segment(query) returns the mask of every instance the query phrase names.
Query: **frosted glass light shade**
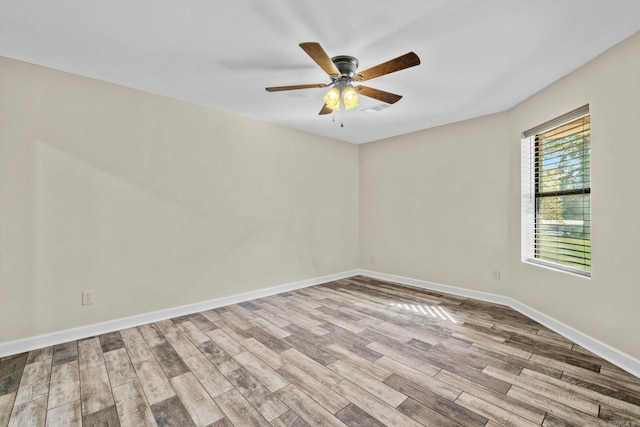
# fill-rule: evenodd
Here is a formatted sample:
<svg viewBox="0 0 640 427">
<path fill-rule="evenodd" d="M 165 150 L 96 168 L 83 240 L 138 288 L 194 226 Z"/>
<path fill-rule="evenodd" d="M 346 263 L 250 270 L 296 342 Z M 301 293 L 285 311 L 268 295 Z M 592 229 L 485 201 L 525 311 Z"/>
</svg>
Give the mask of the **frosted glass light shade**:
<svg viewBox="0 0 640 427">
<path fill-rule="evenodd" d="M 348 110 L 357 106 L 358 106 L 358 104 L 359 98 L 357 93 L 353 87 L 348 87 L 343 90 L 343 99 L 346 111 L 347 110 Z"/>
<path fill-rule="evenodd" d="M 340 110 L 340 90 L 334 87 L 328 91 L 325 95 L 323 99 L 326 105 L 331 109 L 336 111 Z"/>
</svg>

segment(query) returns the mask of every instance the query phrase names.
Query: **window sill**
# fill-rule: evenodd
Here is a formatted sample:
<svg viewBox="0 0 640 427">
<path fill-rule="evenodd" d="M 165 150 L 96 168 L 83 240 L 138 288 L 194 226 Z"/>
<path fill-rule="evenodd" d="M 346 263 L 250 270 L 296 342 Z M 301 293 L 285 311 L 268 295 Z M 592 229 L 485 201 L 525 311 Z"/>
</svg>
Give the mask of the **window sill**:
<svg viewBox="0 0 640 427">
<path fill-rule="evenodd" d="M 586 271 L 574 269 L 570 267 L 565 266 L 558 264 L 550 262 L 543 261 L 536 259 L 522 259 L 523 263 L 535 266 L 544 268 L 553 271 L 568 274 L 577 277 L 585 279 L 591 279 L 591 271 Z"/>
</svg>

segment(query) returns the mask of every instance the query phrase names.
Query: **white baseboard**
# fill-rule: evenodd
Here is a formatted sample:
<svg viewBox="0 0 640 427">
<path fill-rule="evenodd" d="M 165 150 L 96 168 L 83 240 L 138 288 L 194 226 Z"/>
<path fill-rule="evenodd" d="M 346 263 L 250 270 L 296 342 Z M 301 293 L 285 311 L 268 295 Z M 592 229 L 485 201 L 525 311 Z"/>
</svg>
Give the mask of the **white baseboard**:
<svg viewBox="0 0 640 427">
<path fill-rule="evenodd" d="M 98 335 L 184 315 L 205 311 L 210 309 L 238 303 L 324 283 L 360 274 L 355 270 L 346 272 L 328 275 L 243 293 L 192 304 L 185 305 L 113 320 L 46 334 L 30 337 L 18 340 L 0 343 L 0 357 L 11 355 Z"/>
<path fill-rule="evenodd" d="M 512 298 L 440 284 L 388 274 L 360 269 L 357 274 L 431 290 L 508 306 L 594 353 L 613 364 L 640 378 L 640 361 L 637 359 L 559 321 Z"/>
</svg>

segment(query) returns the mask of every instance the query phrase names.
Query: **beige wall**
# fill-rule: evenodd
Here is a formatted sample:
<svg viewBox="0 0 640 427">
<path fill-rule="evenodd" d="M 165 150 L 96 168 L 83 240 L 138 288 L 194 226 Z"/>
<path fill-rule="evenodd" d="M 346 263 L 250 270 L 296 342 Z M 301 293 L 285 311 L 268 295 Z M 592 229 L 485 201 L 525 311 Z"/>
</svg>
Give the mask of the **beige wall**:
<svg viewBox="0 0 640 427">
<path fill-rule="evenodd" d="M 511 170 L 512 178 L 509 215 L 512 221 L 509 236 L 511 279 L 511 294 L 516 299 L 640 360 L 640 337 L 636 330 L 640 323 L 640 280 L 635 269 L 640 259 L 640 194 L 637 190 L 640 185 L 640 34 L 636 34 L 592 61 L 516 107 L 510 112 Z M 518 249 L 520 244 L 519 187 L 520 156 L 517 149 L 517 143 L 520 132 L 588 103 L 591 113 L 592 177 L 592 275 L 591 280 L 550 271 L 520 262 Z"/>
<path fill-rule="evenodd" d="M 498 114 L 362 145 L 360 152 L 360 219 L 361 235 L 360 258 L 361 268 L 486 292 L 502 293 L 508 270 L 509 148 L 506 115 Z M 493 281 L 491 275 L 493 270 L 501 270 L 503 281 Z"/>
<path fill-rule="evenodd" d="M 0 265 L 0 342 L 76 327 L 354 269 L 358 262 L 358 146 L 294 131 L 222 112 L 0 57 Z M 81 290 L 95 290 L 95 305 L 81 306 Z"/>
<path fill-rule="evenodd" d="M 507 112 L 364 145 L 360 148 L 360 266 L 371 270 L 508 296 L 640 360 L 640 340 L 635 330 L 640 323 L 640 281 L 635 270 L 640 254 L 640 194 L 636 190 L 640 181 L 640 35 L 639 33 Z M 521 263 L 520 215 L 520 136 L 523 131 L 586 104 L 590 103 L 592 126 L 592 169 L 593 271 L 590 280 Z M 499 269 L 503 273 L 500 281 L 491 280 L 491 271 Z M 370 256 L 375 256 L 375 264 L 370 263 Z"/>
</svg>

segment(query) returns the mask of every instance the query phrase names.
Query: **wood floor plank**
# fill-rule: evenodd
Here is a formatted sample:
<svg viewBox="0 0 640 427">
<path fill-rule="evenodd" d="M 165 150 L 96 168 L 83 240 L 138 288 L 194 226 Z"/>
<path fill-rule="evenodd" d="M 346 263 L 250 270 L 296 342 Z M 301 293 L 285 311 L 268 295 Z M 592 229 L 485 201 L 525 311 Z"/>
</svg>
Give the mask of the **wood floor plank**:
<svg viewBox="0 0 640 427">
<path fill-rule="evenodd" d="M 48 396 L 50 384 L 50 377 L 52 366 L 52 359 L 47 359 L 42 361 L 26 364 L 16 396 L 14 405 L 19 405 Z"/>
<path fill-rule="evenodd" d="M 392 407 L 397 407 L 408 397 L 374 378 L 359 370 L 355 367 L 345 362 L 339 360 L 327 366 L 339 375 L 357 385 L 367 391 Z"/>
<path fill-rule="evenodd" d="M 46 420 L 46 427 L 82 427 L 81 402 L 77 400 L 61 406 L 56 407 L 47 411 Z M 4 425 L 1 422 L 0 425 Z"/>
<path fill-rule="evenodd" d="M 278 372 L 291 383 L 304 392 L 313 399 L 330 412 L 334 414 L 349 405 L 349 401 L 344 398 L 327 386 L 292 363 L 280 368 Z"/>
<path fill-rule="evenodd" d="M 28 353 L 26 364 L 30 364 L 35 362 L 39 362 L 46 361 L 52 359 L 53 355 L 53 347 L 44 347 L 46 348 L 37 349 L 32 351 Z"/>
<path fill-rule="evenodd" d="M 15 400 L 16 393 L 15 391 L 7 394 L 0 395 L 0 426 L 4 427 L 8 425 L 10 417 Z"/>
<path fill-rule="evenodd" d="M 75 361 L 52 367 L 50 380 L 48 398 L 48 410 L 80 400 L 80 379 L 78 362 Z"/>
<path fill-rule="evenodd" d="M 197 348 L 187 337 L 183 332 L 176 328 L 176 332 L 172 332 L 164 334 L 166 339 L 180 356 L 181 358 L 185 359 L 199 354 L 199 350 Z"/>
<path fill-rule="evenodd" d="M 171 378 L 170 381 L 176 393 L 182 402 L 197 427 L 205 427 L 223 418 L 224 414 L 191 372 L 190 372 Z"/>
<path fill-rule="evenodd" d="M 377 342 L 373 342 L 367 346 L 367 347 L 387 357 L 421 372 L 432 377 L 440 371 L 440 368 L 422 360 L 411 357 L 404 354 L 387 345 Z"/>
<path fill-rule="evenodd" d="M 125 347 L 121 337 L 119 331 L 109 333 L 103 334 L 98 337 L 101 344 L 102 352 L 105 353 Z"/>
<path fill-rule="evenodd" d="M 86 369 L 95 367 L 104 364 L 102 349 L 99 338 L 97 337 L 83 340 L 78 342 L 79 366 L 81 371 Z"/>
<path fill-rule="evenodd" d="M 553 399 L 519 387 L 514 385 L 507 393 L 507 395 L 519 400 L 526 401 L 533 405 L 573 425 L 578 425 L 601 426 L 601 427 L 610 426 L 610 424 L 597 418 L 559 402 Z"/>
<path fill-rule="evenodd" d="M 404 378 L 396 374 L 392 375 L 383 382 L 392 387 L 414 400 L 428 407 L 450 419 L 456 420 L 465 425 L 472 426 L 482 426 L 487 422 L 487 418 L 471 410 L 469 410 L 446 398 Z"/>
<path fill-rule="evenodd" d="M 162 369 L 167 378 L 171 379 L 172 378 L 183 374 L 190 371 L 184 362 L 185 358 L 181 357 L 169 342 L 164 342 L 164 343 L 151 347 L 150 349 L 156 360 Z"/>
<path fill-rule="evenodd" d="M 291 322 L 275 314 L 261 308 L 253 313 L 258 316 L 272 323 L 281 328 L 289 325 Z"/>
<path fill-rule="evenodd" d="M 80 371 L 80 391 L 82 407 L 82 414 L 83 418 L 88 415 L 102 410 L 115 404 L 114 402 L 106 368 L 104 364 Z"/>
<path fill-rule="evenodd" d="M 467 366 L 462 362 L 467 359 L 462 355 L 452 355 L 448 358 L 444 358 L 440 355 L 427 353 L 423 357 L 424 360 L 443 369 L 482 385 L 493 390 L 504 394 L 512 385 L 508 382 L 487 374 L 478 368 Z"/>
<path fill-rule="evenodd" d="M 211 397 L 215 397 L 220 394 L 230 390 L 234 387 L 231 384 L 219 370 L 204 356 L 200 355 L 201 356 L 194 356 L 185 360 L 186 364 Z"/>
<path fill-rule="evenodd" d="M 105 426 L 112 427 L 119 427 L 120 425 L 115 405 L 113 405 L 102 409 L 99 411 L 88 414 L 82 416 L 82 427 L 101 427 Z"/>
<path fill-rule="evenodd" d="M 214 322 L 218 329 L 222 330 L 231 338 L 237 342 L 241 342 L 243 340 L 252 337 L 249 333 L 232 323 L 223 318 L 221 320 Z"/>
<path fill-rule="evenodd" d="M 218 327 L 211 320 L 207 318 L 201 313 L 195 313 L 188 316 L 189 321 L 190 321 L 201 331 L 205 333 Z"/>
<path fill-rule="evenodd" d="M 200 314 L 210 321 L 215 324 L 215 322 L 224 319 L 213 309 L 209 310 L 208 310 L 201 312 L 200 313 Z"/>
<path fill-rule="evenodd" d="M 272 427 L 257 410 L 242 396 L 240 392 L 234 389 L 218 396 L 214 399 L 229 420 L 234 426 L 253 427 Z"/>
<path fill-rule="evenodd" d="M 455 401 L 455 403 L 502 425 L 515 425 L 525 427 L 533 427 L 541 425 L 520 417 L 498 406 L 492 404 L 465 392 L 463 392 Z"/>
<path fill-rule="evenodd" d="M 136 380 L 114 387 L 113 394 L 121 426 L 155 427 L 157 425 L 150 407 L 146 399 L 140 383 Z"/>
<path fill-rule="evenodd" d="M 500 360 L 510 365 L 510 370 L 513 374 L 518 372 L 517 368 L 522 369 L 527 368 L 540 373 L 557 378 L 562 377 L 562 371 L 556 368 L 541 364 L 509 354 L 503 353 L 473 344 L 467 347 L 469 350 L 487 355 Z"/>
<path fill-rule="evenodd" d="M 398 408 L 398 410 L 408 416 L 426 426 L 451 427 L 456 427 L 461 425 L 460 423 L 444 416 L 438 412 L 408 397 Z"/>
<path fill-rule="evenodd" d="M 307 356 L 313 359 L 324 366 L 337 360 L 333 354 L 325 349 L 328 341 L 327 341 L 325 336 L 320 337 L 312 334 L 303 329 L 298 327 L 295 325 L 291 325 L 286 328 L 293 333 L 283 340 Z"/>
<path fill-rule="evenodd" d="M 345 427 L 345 424 L 307 395 L 296 387 L 290 384 L 276 393 L 281 400 L 309 425 L 316 426 L 326 426 Z"/>
<path fill-rule="evenodd" d="M 387 369 L 390 373 L 394 373 L 402 377 L 420 385 L 429 390 L 453 401 L 460 395 L 461 391 L 455 387 L 441 381 L 437 377 L 432 377 L 396 361 L 385 356 L 376 361 L 376 364 Z M 383 379 L 383 380 L 389 377 L 389 375 Z"/>
<path fill-rule="evenodd" d="M 167 399 L 151 405 L 151 410 L 158 426 L 185 427 L 196 427 L 190 415 L 180 400 L 176 395 Z"/>
<path fill-rule="evenodd" d="M 270 422 L 278 418 L 288 412 L 289 408 L 285 405 L 269 390 L 244 368 L 241 367 L 226 376 L 233 385 L 258 411 L 266 420 Z"/>
<path fill-rule="evenodd" d="M 298 293 L 293 293 L 286 298 L 291 302 L 292 301 L 299 306 L 311 308 L 313 309 L 323 307 L 321 306 L 325 305 L 326 299 L 323 303 L 315 302 L 311 299 L 305 298 L 303 292 L 296 292 Z"/>
<path fill-rule="evenodd" d="M 336 417 L 345 424 L 350 427 L 385 427 L 385 425 L 355 405 L 351 403 L 336 413 Z"/>
<path fill-rule="evenodd" d="M 153 355 L 150 350 L 146 342 L 141 334 L 136 330 L 135 333 L 123 336 L 123 342 L 127 351 L 127 353 L 132 363 L 137 363 L 153 358 Z"/>
<path fill-rule="evenodd" d="M 614 381 L 618 383 L 627 384 L 635 384 L 636 386 L 640 386 L 640 378 L 631 376 L 626 372 L 619 368 L 603 365 L 600 370 L 600 373 L 603 377 L 607 377 Z"/>
<path fill-rule="evenodd" d="M 240 343 L 229 336 L 226 332 L 221 329 L 216 329 L 211 331 L 206 334 L 227 353 L 232 356 L 245 352 L 246 350 Z"/>
<path fill-rule="evenodd" d="M 23 427 L 27 426 L 32 427 L 40 427 L 45 426 L 46 413 L 47 397 L 45 396 L 34 400 L 30 400 L 26 403 L 14 406 L 9 421 L 8 427 Z"/>
<path fill-rule="evenodd" d="M 234 356 L 234 359 L 254 376 L 267 388 L 272 392 L 274 392 L 284 387 L 289 384 L 287 380 L 282 377 L 282 376 L 259 359 L 249 352 L 244 352 Z"/>
<path fill-rule="evenodd" d="M 199 344 L 198 348 L 205 357 L 223 374 L 230 372 L 238 368 L 239 364 L 217 344 L 211 341 Z"/>
<path fill-rule="evenodd" d="M 330 387 L 341 381 L 344 378 L 312 359 L 295 349 L 288 349 L 280 354 L 289 360 L 289 361 L 321 382 Z"/>
<path fill-rule="evenodd" d="M 152 344 L 149 340 L 148 342 L 150 348 L 151 347 L 164 344 L 166 340 L 183 359 L 197 355 L 198 351 L 195 344 L 185 335 L 183 331 L 179 328 L 170 320 L 162 320 L 153 324 L 157 328 L 157 332 L 151 331 L 154 335 Z M 159 332 L 160 336 L 156 336 Z M 147 336 L 144 337 L 147 340 Z"/>
<path fill-rule="evenodd" d="M 112 388 L 136 379 L 136 375 L 132 364 L 127 352 L 126 348 L 123 347 L 104 353 L 105 364 L 107 368 L 107 371 Z"/>
<path fill-rule="evenodd" d="M 375 363 L 348 350 L 337 344 L 331 344 L 327 346 L 327 350 L 334 354 L 337 358 L 347 362 L 361 370 L 370 376 L 380 381 L 384 380 L 393 373 L 392 371 L 387 369 L 381 364 Z M 376 361 L 377 362 L 383 358 L 381 358 Z"/>
<path fill-rule="evenodd" d="M 275 336 L 276 337 L 281 339 L 291 335 L 289 332 L 268 321 L 259 317 L 255 317 L 251 322 L 252 324 L 261 328 L 267 332 Z"/>
<path fill-rule="evenodd" d="M 323 337 L 325 341 L 331 344 L 335 344 L 351 352 L 372 362 L 377 360 L 384 355 L 367 347 L 371 342 L 371 341 L 361 336 L 334 325 L 330 324 L 324 324 L 323 327 L 331 332 Z"/>
<path fill-rule="evenodd" d="M 53 346 L 53 366 L 79 360 L 78 359 L 78 345 L 77 341 L 73 341 Z"/>
<path fill-rule="evenodd" d="M 602 405 L 598 417 L 604 421 L 606 421 L 613 425 L 618 425 L 618 426 L 626 424 L 633 426 L 633 423 L 640 424 L 640 419 L 637 415 L 622 411 L 621 412 L 618 408 L 614 408 L 607 405 Z"/>
<path fill-rule="evenodd" d="M 234 427 L 234 426 L 229 419 L 225 417 L 225 418 L 222 419 L 217 421 L 209 426 L 210 427 Z"/>
<path fill-rule="evenodd" d="M 591 401 L 595 404 L 602 404 L 636 415 L 640 420 L 640 406 L 636 405 L 614 398 L 596 392 L 591 390 L 576 386 L 570 383 L 535 372 L 528 369 L 524 369 L 520 376 L 524 378 L 529 378 L 533 380 L 567 392 Z"/>
<path fill-rule="evenodd" d="M 295 325 L 312 333 L 319 336 L 325 335 L 327 331 L 319 326 L 325 321 L 321 320 L 316 320 L 312 318 L 304 316 L 304 313 L 300 313 L 294 310 L 283 311 L 268 304 L 261 304 L 261 311 L 269 314 L 273 316 L 277 316 L 283 319 L 288 324 L 282 325 L 277 325 L 283 328 L 289 325 Z M 261 317 L 266 317 L 262 314 Z"/>
<path fill-rule="evenodd" d="M 243 317 L 234 312 L 227 309 L 228 310 L 219 310 L 219 314 L 226 320 L 241 329 L 244 330 L 251 328 L 253 325 L 250 320 Z"/>
<path fill-rule="evenodd" d="M 273 427 L 309 427 L 309 424 L 308 424 L 294 412 L 290 410 L 286 413 L 280 417 L 270 422 Z"/>
<path fill-rule="evenodd" d="M 259 358 L 273 369 L 277 369 L 283 366 L 289 362 L 267 346 L 266 346 L 252 337 L 243 341 L 242 345 L 254 355 Z"/>
<path fill-rule="evenodd" d="M 568 376 L 581 379 L 582 380 L 605 386 L 609 386 L 623 390 L 635 395 L 640 396 L 640 386 L 632 381 L 620 381 L 609 376 L 598 373 L 562 362 L 551 360 L 542 356 L 533 355 L 532 358 L 542 363 L 547 363 L 558 367 L 563 370 L 563 377 Z"/>
<path fill-rule="evenodd" d="M 597 417 L 599 410 L 599 405 L 592 401 L 582 398 L 569 390 L 558 389 L 537 381 L 526 376 L 521 375 L 517 376 L 493 367 L 487 366 L 482 372 L 486 374 L 498 379 L 509 383 L 564 404 L 586 413 Z"/>
<path fill-rule="evenodd" d="M 177 325 L 181 330 L 196 346 L 201 343 L 202 343 L 207 341 L 211 339 L 205 334 L 205 332 L 198 327 L 191 321 L 187 321 Z M 209 331 L 213 329 L 209 329 Z"/>
<path fill-rule="evenodd" d="M 169 381 L 164 374 L 159 364 L 153 359 L 149 359 L 134 364 L 135 371 L 149 403 L 153 405 L 168 399 L 175 395 L 174 391 Z"/>
<path fill-rule="evenodd" d="M 540 425 L 545 417 L 545 411 L 533 407 L 525 402 L 519 401 L 508 396 L 490 389 L 454 374 L 443 370 L 434 377 L 441 381 L 502 408 L 511 412 L 525 419 Z M 426 383 L 420 382 L 421 386 Z"/>
<path fill-rule="evenodd" d="M 344 380 L 334 386 L 333 389 L 374 418 L 385 425 L 394 425 L 408 427 L 417 427 L 422 426 L 418 422 L 391 407 L 376 397 L 354 384 L 347 380 Z"/>
<path fill-rule="evenodd" d="M 358 325 L 356 321 L 351 321 L 340 318 L 334 317 L 330 314 L 324 313 L 325 312 L 313 311 L 313 315 L 327 322 L 343 328 L 357 334 L 362 332 L 367 328 Z"/>
<path fill-rule="evenodd" d="M 288 349 L 292 347 L 292 345 L 272 335 L 266 331 L 258 327 L 254 327 L 247 330 L 248 337 L 244 339 L 253 338 L 274 351 L 274 352 L 279 353 Z M 238 342 L 242 342 L 245 340 L 243 339 Z"/>
<path fill-rule="evenodd" d="M 166 339 L 156 324 L 146 324 L 138 327 L 139 332 L 144 339 L 148 347 L 160 345 L 166 342 Z"/>
</svg>

